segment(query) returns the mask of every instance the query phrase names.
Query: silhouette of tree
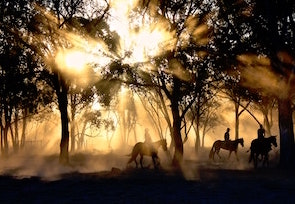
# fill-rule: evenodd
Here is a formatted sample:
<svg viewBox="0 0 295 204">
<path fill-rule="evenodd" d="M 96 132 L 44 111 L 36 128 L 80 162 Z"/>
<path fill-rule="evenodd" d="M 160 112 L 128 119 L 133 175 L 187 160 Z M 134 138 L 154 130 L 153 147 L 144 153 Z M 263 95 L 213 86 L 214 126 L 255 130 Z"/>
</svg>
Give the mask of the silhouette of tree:
<svg viewBox="0 0 295 204">
<path fill-rule="evenodd" d="M 287 0 L 278 2 L 273 0 L 268 2 L 266 1 L 257 2 L 257 6 L 254 12 L 256 19 L 260 18 L 262 25 L 260 28 L 256 28 L 257 36 L 257 40 L 261 40 L 260 44 L 262 52 L 270 58 L 272 68 L 278 75 L 281 79 L 282 82 L 286 84 L 286 90 L 276 95 L 278 102 L 280 136 L 280 165 L 283 167 L 295 167 L 295 151 L 294 136 L 292 112 L 291 104 L 292 104 L 291 98 L 295 91 L 291 88 L 294 83 L 293 77 L 294 71 L 294 49 L 295 41 L 293 36 L 295 31 L 294 23 L 295 3 Z"/>
<path fill-rule="evenodd" d="M 196 135 L 195 142 L 195 152 L 198 153 L 200 147 L 204 147 L 204 142 L 206 134 L 207 133 L 213 128 L 217 126 L 218 123 L 220 123 L 220 117 L 222 116 L 217 115 L 217 110 L 220 106 L 220 104 L 217 99 L 217 98 L 212 95 L 207 95 L 211 97 L 209 98 L 203 97 L 197 97 L 196 101 L 191 108 L 189 112 L 187 117 L 193 122 L 193 127 Z"/>
<path fill-rule="evenodd" d="M 262 114 L 264 119 L 263 125 L 265 129 L 266 133 L 268 136 L 272 135 L 271 130 L 274 124 L 273 117 L 273 110 L 276 108 L 278 108 L 276 99 L 271 96 L 261 96 L 258 101 L 255 102 L 255 108 L 259 110 Z"/>
<path fill-rule="evenodd" d="M 202 92 L 210 93 L 210 85 L 215 78 L 213 68 L 209 68 L 210 58 L 208 52 L 208 33 L 210 32 L 207 26 L 207 19 L 209 11 L 207 7 L 199 7 L 198 2 L 192 1 L 163 1 L 159 2 L 149 1 L 145 1 L 141 4 L 143 9 L 138 11 L 143 15 L 150 14 L 152 22 L 149 23 L 166 22 L 168 30 L 175 33 L 174 38 L 168 40 L 167 45 L 172 47 L 160 55 L 152 58 L 148 61 L 155 67 L 154 70 L 143 70 L 144 63 L 134 64 L 139 69 L 135 69 L 123 63 L 118 62 L 117 69 L 113 69 L 111 76 L 115 78 L 123 75 L 120 80 L 133 86 L 153 88 L 160 91 L 163 96 L 168 100 L 171 113 L 173 119 L 171 136 L 174 149 L 173 164 L 178 167 L 181 163 L 183 158 L 183 142 L 181 133 L 182 125 L 186 114 L 195 101 L 198 94 Z"/>
<path fill-rule="evenodd" d="M 71 140 L 70 151 L 74 153 L 76 146 L 76 133 L 77 127 L 76 118 L 79 113 L 80 115 L 82 111 L 89 106 L 91 106 L 93 101 L 94 101 L 94 93 L 91 88 L 91 83 L 90 86 L 76 87 L 72 86 L 71 85 L 69 89 L 69 93 L 70 119 L 70 136 Z"/>
<path fill-rule="evenodd" d="M 38 76 L 42 77 L 44 82 L 42 86 L 48 86 L 54 89 L 56 94 L 59 108 L 61 114 L 62 132 L 60 147 L 60 163 L 68 163 L 69 159 L 68 153 L 69 143 L 69 134 L 68 125 L 69 121 L 67 107 L 68 109 L 68 94 L 72 84 L 59 69 L 55 59 L 58 49 L 64 48 L 65 49 L 74 45 L 70 41 L 69 36 L 66 32 L 79 33 L 81 37 L 85 31 L 89 31 L 98 24 L 102 17 L 95 16 L 91 21 L 76 17 L 79 13 L 82 17 L 84 13 L 82 6 L 83 2 L 79 0 L 71 1 L 67 0 L 61 1 L 50 0 L 46 1 L 37 1 L 33 2 L 22 0 L 24 1 L 17 1 L 18 4 L 14 5 L 9 0 L 2 5 L 5 12 L 8 10 L 4 6 L 11 6 L 12 9 L 17 11 L 10 14 L 14 17 L 8 18 L 3 18 L 3 20 L 8 20 L 8 24 L 3 24 L 2 28 L 7 33 L 16 38 L 18 43 L 18 48 L 26 46 L 30 54 L 35 57 L 35 62 L 44 70 L 41 70 Z M 23 18 L 26 17 L 27 21 L 25 22 L 16 18 L 16 17 Z M 24 27 L 19 26 L 22 22 Z M 52 96 L 51 101 L 55 98 Z M 11 114 L 6 114 L 10 117 Z"/>
<path fill-rule="evenodd" d="M 20 36 L 27 35 L 28 23 L 31 18 L 27 9 L 28 5 L 28 2 L 23 0 L 19 0 L 14 2 L 10 1 L 1 1 L 0 6 L 0 22 L 1 39 L 0 54 L 1 86 L 1 106 L 0 110 L 1 124 L 1 149 L 3 154 L 7 156 L 8 150 L 8 132 L 10 129 L 11 140 L 14 151 L 18 150 L 20 146 L 23 147 L 25 143 L 25 137 L 26 119 L 29 114 L 36 112 L 38 108 L 49 103 L 50 90 L 44 91 L 44 87 L 40 75 L 43 69 L 34 53 L 26 43 L 22 41 Z M 19 137 L 19 122 L 21 119 L 23 123 L 21 139 Z M 12 125 L 14 123 L 14 130 L 13 132 Z"/>
</svg>

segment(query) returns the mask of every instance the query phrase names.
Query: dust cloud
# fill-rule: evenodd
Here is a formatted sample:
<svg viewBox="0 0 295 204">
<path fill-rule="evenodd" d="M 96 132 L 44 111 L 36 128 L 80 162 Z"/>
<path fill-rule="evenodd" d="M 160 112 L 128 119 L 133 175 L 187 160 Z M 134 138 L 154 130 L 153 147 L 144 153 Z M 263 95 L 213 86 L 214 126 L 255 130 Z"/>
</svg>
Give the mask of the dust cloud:
<svg viewBox="0 0 295 204">
<path fill-rule="evenodd" d="M 143 107 L 139 105 L 140 101 L 135 101 L 137 115 L 135 127 L 132 133 L 128 132 L 124 126 L 116 125 L 112 140 L 106 138 L 107 130 L 88 130 L 86 138 L 82 149 L 70 153 L 70 166 L 63 166 L 59 164 L 59 146 L 61 131 L 58 114 L 56 114 L 44 122 L 40 123 L 32 120 L 29 130 L 26 142 L 26 146 L 17 153 L 12 153 L 6 158 L 2 158 L 0 165 L 0 174 L 14 176 L 20 178 L 32 177 L 36 176 L 48 180 L 58 179 L 64 174 L 75 172 L 87 173 L 103 171 L 109 171 L 114 168 L 122 170 L 129 168 L 134 168 L 134 163 L 127 167 L 128 156 L 136 142 L 144 141 L 144 129 L 149 127 L 153 141 L 159 140 L 159 136 L 148 115 Z M 212 162 L 208 157 L 210 149 L 214 141 L 219 139 L 223 140 L 223 136 L 226 128 L 230 127 L 232 130 L 230 139 L 234 140 L 234 120 L 233 105 L 228 105 L 220 109 L 220 113 L 224 119 L 222 123 L 207 133 L 204 139 L 204 147 L 196 153 L 194 147 L 196 136 L 192 131 L 189 136 L 189 140 L 184 145 L 184 162 L 182 168 L 185 178 L 190 179 L 198 179 L 198 168 L 211 168 L 244 169 L 251 168 L 251 164 L 248 163 L 248 150 L 251 142 L 256 136 L 256 132 L 258 125 L 250 116 L 245 113 L 240 117 L 239 137 L 245 139 L 245 147 L 239 147 L 238 155 L 239 159 L 238 161 L 233 153 L 230 159 L 227 159 L 228 152 L 221 150 L 222 158 Z M 144 27 L 140 30 L 126 26 L 122 26 L 130 20 L 122 17 L 120 27 L 127 30 L 118 30 L 126 39 L 121 42 L 122 51 L 118 51 L 123 55 L 131 47 L 135 50 L 127 61 L 130 64 L 140 61 L 144 61 L 150 56 L 154 56 L 158 55 L 162 47 L 169 49 L 175 45 L 174 32 L 168 32 L 167 26 L 165 22 L 160 22 L 151 26 Z M 73 50 L 68 50 L 64 53 L 58 52 L 48 57 L 48 61 L 53 60 L 62 67 L 67 67 L 71 70 L 62 70 L 71 74 L 75 68 L 79 77 L 82 68 L 95 59 L 101 59 L 97 56 L 93 57 L 93 53 L 101 48 L 102 52 L 99 56 L 104 56 L 109 53 L 105 45 L 92 39 L 85 40 L 74 34 L 64 32 L 59 30 L 55 31 L 65 38 L 75 46 L 77 52 L 72 53 Z M 244 83 L 259 85 L 260 86 L 267 84 L 271 85 L 267 90 L 279 90 L 284 84 L 279 83 L 272 73 L 268 72 L 268 61 L 264 59 L 260 59 L 259 63 L 255 61 L 254 57 L 241 56 L 240 60 L 246 64 L 252 63 L 254 68 L 261 68 L 260 76 L 269 76 L 269 78 L 258 83 L 258 79 L 251 75 L 251 68 L 249 73 L 245 71 L 244 75 L 248 76 Z M 159 156 L 162 168 L 167 169 L 171 169 L 171 158 L 173 152 L 167 153 L 160 149 Z M 148 38 L 147 34 L 152 34 L 153 39 L 157 39 L 154 44 L 151 44 L 158 49 L 150 49 L 150 42 L 142 47 L 142 39 Z M 172 63 L 175 67 L 175 71 L 179 76 L 183 76 L 183 70 L 176 61 Z M 84 58 L 86 61 L 75 62 L 76 67 L 69 63 L 73 58 Z M 144 163 L 148 168 L 152 168 L 152 163 L 150 158 L 145 158 Z M 196 34 L 205 32 L 207 28 L 201 26 L 199 29 L 194 31 Z M 122 15 L 125 16 L 137 1 L 133 1 L 128 10 L 124 11 Z M 164 135 L 169 145 L 171 137 L 167 131 Z M 129 116 L 124 107 L 121 107 L 123 111 L 123 116 Z M 36 36 L 36 42 L 42 41 L 42 36 Z M 274 152 L 272 156 L 277 158 L 277 152 Z M 125 36 L 133 34 L 131 39 Z M 93 48 L 89 52 L 85 47 Z M 116 24 L 110 26 L 115 30 Z M 77 57 L 77 54 L 83 56 L 85 57 Z M 135 44 L 139 40 L 141 44 Z M 91 46 L 84 42 L 90 42 Z M 54 21 L 51 16 L 47 16 Z M 129 98 L 125 96 L 120 98 Z M 125 7 L 119 6 L 120 9 Z M 104 63 L 108 64 L 108 60 Z M 138 56 L 134 54 L 141 54 Z"/>
<path fill-rule="evenodd" d="M 106 130 L 91 130 L 90 128 L 86 131 L 85 142 L 82 149 L 77 149 L 73 152 L 70 151 L 70 166 L 63 166 L 59 164 L 59 145 L 61 132 L 58 113 L 50 113 L 44 121 L 31 120 L 28 126 L 25 148 L 16 153 L 11 152 L 8 158 L 1 158 L 0 169 L 0 175 L 10 175 L 18 178 L 39 177 L 45 180 L 54 180 L 58 179 L 64 175 L 75 172 L 84 173 L 92 173 L 112 170 L 117 168 L 121 171 L 128 169 L 135 169 L 135 164 L 132 163 L 127 166 L 127 162 L 130 154 L 135 143 L 144 141 L 144 132 L 145 128 L 149 128 L 153 142 L 159 140 L 160 138 L 149 117 L 137 100 L 136 105 L 138 114 L 135 129 L 130 133 L 127 141 L 123 142 L 123 134 L 121 124 L 117 124 L 113 134 L 112 140 L 108 140 Z M 234 115 L 230 107 L 230 103 L 224 103 L 228 106 L 220 108 L 221 113 L 224 119 L 223 123 L 215 127 L 207 133 L 204 139 L 204 147 L 195 152 L 195 134 L 191 133 L 186 143 L 184 143 L 184 160 L 182 168 L 183 174 L 186 179 L 191 180 L 199 179 L 198 172 L 199 168 L 220 169 L 232 169 L 236 170 L 253 169 L 253 164 L 248 163 L 249 154 L 248 152 L 251 141 L 257 137 L 257 132 L 258 124 L 246 112 L 240 116 L 239 137 L 244 139 L 244 147 L 238 146 L 238 161 L 234 152 L 228 160 L 228 153 L 227 149 L 219 151 L 222 158 L 215 157 L 215 161 L 209 160 L 209 152 L 215 140 L 223 140 L 223 136 L 227 127 L 231 127 L 230 139 L 235 140 L 234 129 Z M 173 152 L 165 152 L 159 147 L 158 154 L 162 168 L 168 171 L 172 169 L 171 163 Z M 271 165 L 276 165 L 279 157 L 279 146 L 270 152 Z M 144 157 L 144 167 L 150 169 L 154 169 L 151 157 Z M 165 136 L 169 146 L 171 139 L 168 132 Z M 275 134 L 279 131 L 274 128 L 271 130 Z M 257 117 L 262 120 L 258 114 Z"/>
</svg>

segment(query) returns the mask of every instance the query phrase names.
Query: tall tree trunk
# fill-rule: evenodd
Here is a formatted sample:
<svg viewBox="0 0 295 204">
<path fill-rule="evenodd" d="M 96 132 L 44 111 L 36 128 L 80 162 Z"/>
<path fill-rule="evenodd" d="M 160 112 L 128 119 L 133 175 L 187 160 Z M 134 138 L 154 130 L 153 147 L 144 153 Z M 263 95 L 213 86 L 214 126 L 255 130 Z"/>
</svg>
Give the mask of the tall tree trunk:
<svg viewBox="0 0 295 204">
<path fill-rule="evenodd" d="M 238 135 L 239 129 L 239 105 L 236 101 L 235 104 L 235 139 L 238 139 L 239 137 L 239 133 Z"/>
<path fill-rule="evenodd" d="M 76 120 L 75 115 L 76 117 L 76 110 L 77 104 L 76 106 L 77 95 L 74 93 L 72 93 L 70 97 L 71 97 L 71 106 L 70 104 L 71 108 L 71 115 L 70 130 L 70 134 L 71 142 L 70 151 L 73 152 L 74 152 L 76 147 L 75 146 L 76 137 L 75 134 Z"/>
<path fill-rule="evenodd" d="M 204 148 L 204 144 L 206 132 L 206 128 L 207 124 L 205 123 L 203 127 L 202 136 L 202 145 L 201 143 L 202 148 Z"/>
<path fill-rule="evenodd" d="M 177 101 L 171 104 L 173 119 L 173 139 L 175 144 L 175 148 L 172 164 L 177 167 L 180 167 L 181 164 L 183 159 L 183 144 L 181 136 L 181 118 L 179 114 L 178 105 Z"/>
<path fill-rule="evenodd" d="M 25 108 L 23 110 L 23 119 L 22 128 L 22 132 L 20 146 L 22 148 L 24 148 L 25 144 L 26 132 L 27 122 L 28 110 L 29 109 Z"/>
<path fill-rule="evenodd" d="M 263 115 L 264 121 L 263 123 L 266 131 L 266 135 L 270 136 L 271 134 L 271 122 L 270 124 L 268 109 L 266 109 L 262 111 Z M 271 114 L 270 117 L 272 117 Z"/>
<path fill-rule="evenodd" d="M 19 149 L 19 138 L 18 125 L 19 116 L 18 118 L 18 112 L 19 111 L 15 110 L 15 121 L 14 125 L 15 129 L 14 134 L 15 132 L 14 142 L 13 144 L 14 152 L 17 153 Z"/>
<path fill-rule="evenodd" d="M 195 147 L 195 151 L 197 154 L 200 146 L 200 106 L 198 102 L 197 108 L 196 119 L 195 118 L 196 122 L 196 136 Z M 199 97 L 197 100 L 200 101 Z"/>
<path fill-rule="evenodd" d="M 279 123 L 280 135 L 280 166 L 284 168 L 294 167 L 295 165 L 295 151 L 294 138 L 293 123 L 291 106 L 291 102 L 286 98 L 282 98 L 278 100 Z"/>
<path fill-rule="evenodd" d="M 67 100 L 68 92 L 68 88 L 65 81 L 63 79 L 59 79 L 59 84 L 60 89 L 58 90 L 57 91 L 60 114 L 61 118 L 62 128 L 61 132 L 62 136 L 61 135 L 60 150 L 60 155 L 59 160 L 61 164 L 68 164 L 69 162 L 69 123 L 67 107 L 68 107 L 68 98 Z"/>
<path fill-rule="evenodd" d="M 2 153 L 5 157 L 8 156 L 8 152 L 9 148 L 8 143 L 8 133 L 9 125 L 6 124 L 4 127 L 3 134 L 3 149 Z"/>
<path fill-rule="evenodd" d="M 59 162 L 62 164 L 68 164 L 69 162 L 69 126 L 68 109 L 67 111 L 68 103 L 68 86 L 64 78 L 56 71 L 53 76 L 53 81 L 55 90 L 57 95 L 60 114 L 61 120 L 61 134 L 60 151 Z"/>
<path fill-rule="evenodd" d="M 196 124 L 196 132 L 195 130 L 196 134 L 195 147 L 195 152 L 198 153 L 200 145 L 200 128 L 199 115 L 197 115 Z"/>
<path fill-rule="evenodd" d="M 82 129 L 81 134 L 78 140 L 78 149 L 81 150 L 85 141 L 84 142 L 84 137 L 86 129 L 86 128 L 88 121 L 89 120 L 85 119 L 83 125 Z"/>
<path fill-rule="evenodd" d="M 69 151 L 74 152 L 75 150 L 75 119 L 73 119 L 73 117 L 75 117 L 76 116 L 72 116 L 72 122 L 71 120 L 70 127 L 71 125 L 70 131 L 71 131 L 70 135 L 71 139 L 71 150 Z"/>
<path fill-rule="evenodd" d="M 67 103 L 67 95 L 66 93 L 62 93 L 61 95 L 61 99 L 59 101 L 59 105 L 61 117 L 62 127 L 62 136 L 60 144 L 60 155 L 59 159 L 60 163 L 64 164 L 68 164 L 69 162 L 69 151 L 68 153 L 69 147 L 69 130 L 68 125 L 69 119 L 68 121 Z"/>
</svg>

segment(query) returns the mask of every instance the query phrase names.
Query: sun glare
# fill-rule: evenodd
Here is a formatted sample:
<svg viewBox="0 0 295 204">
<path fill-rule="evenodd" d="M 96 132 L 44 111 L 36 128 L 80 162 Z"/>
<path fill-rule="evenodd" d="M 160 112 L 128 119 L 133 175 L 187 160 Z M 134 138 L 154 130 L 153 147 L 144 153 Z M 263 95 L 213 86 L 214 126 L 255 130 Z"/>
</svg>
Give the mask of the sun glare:
<svg viewBox="0 0 295 204">
<path fill-rule="evenodd" d="M 73 69 L 77 72 L 82 72 L 87 62 L 87 57 L 88 57 L 84 52 L 76 51 L 72 51 L 74 52 L 70 52 L 65 55 L 65 64 L 67 68 Z"/>
<path fill-rule="evenodd" d="M 173 43 L 173 37 L 174 33 L 168 31 L 164 27 L 160 27 L 152 25 L 147 25 L 149 26 L 145 26 L 138 31 L 134 32 L 129 31 L 129 37 L 125 39 L 122 44 L 125 50 L 131 50 L 131 54 L 132 53 L 128 59 L 126 59 L 126 63 L 131 63 L 144 62 L 148 61 L 150 57 L 157 56 L 162 52 L 168 49 L 172 49 L 171 45 L 175 43 Z"/>
<path fill-rule="evenodd" d="M 89 58 L 88 54 L 82 51 L 76 50 L 67 51 L 63 50 L 65 51 L 60 51 L 57 53 L 56 60 L 60 70 L 69 74 L 81 74 L 86 66 L 89 60 Z"/>
<path fill-rule="evenodd" d="M 117 32 L 120 36 L 120 50 L 117 51 L 123 58 L 125 56 L 124 63 L 131 64 L 140 62 L 144 62 L 148 61 L 150 57 L 158 56 L 160 53 L 173 48 L 176 42 L 174 36 L 175 38 L 175 32 L 169 30 L 170 25 L 166 22 L 157 21 L 159 22 L 153 22 L 150 20 L 145 19 L 144 22 L 140 19 L 136 18 L 130 18 L 129 15 L 132 10 L 138 6 L 138 0 L 120 1 L 119 0 L 114 2 L 111 9 L 112 17 L 109 22 L 111 30 Z M 131 53 L 126 57 L 125 55 L 126 53 Z M 143 16 L 139 17 L 142 18 Z"/>
</svg>

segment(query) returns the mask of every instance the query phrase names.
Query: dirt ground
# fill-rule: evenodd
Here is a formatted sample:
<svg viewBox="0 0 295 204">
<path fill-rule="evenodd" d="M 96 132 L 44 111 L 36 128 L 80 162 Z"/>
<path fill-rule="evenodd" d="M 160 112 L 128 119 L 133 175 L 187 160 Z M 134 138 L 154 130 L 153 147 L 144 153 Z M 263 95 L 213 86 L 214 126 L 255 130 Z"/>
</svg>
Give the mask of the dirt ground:
<svg viewBox="0 0 295 204">
<path fill-rule="evenodd" d="M 239 162 L 233 155 L 228 161 L 226 152 L 221 152 L 222 158 L 213 162 L 206 158 L 208 152 L 204 152 L 202 159 L 187 157 L 184 161 L 182 171 L 176 171 L 168 165 L 169 161 L 164 159 L 164 155 L 160 154 L 162 168 L 157 170 L 149 165 L 149 159 L 145 160 L 146 169 L 135 169 L 134 165 L 126 166 L 128 158 L 114 153 L 102 154 L 78 154 L 71 157 L 71 167 L 58 167 L 58 155 L 53 155 L 40 158 L 19 156 L 18 162 L 5 161 L 1 162 L 0 189 L 0 203 L 105 203 L 238 203 L 295 203 L 295 175 L 293 171 L 280 170 L 276 167 L 277 158 L 272 154 L 270 167 L 254 169 L 247 161 L 247 153 L 241 153 Z"/>
</svg>

